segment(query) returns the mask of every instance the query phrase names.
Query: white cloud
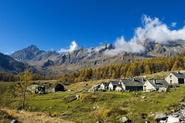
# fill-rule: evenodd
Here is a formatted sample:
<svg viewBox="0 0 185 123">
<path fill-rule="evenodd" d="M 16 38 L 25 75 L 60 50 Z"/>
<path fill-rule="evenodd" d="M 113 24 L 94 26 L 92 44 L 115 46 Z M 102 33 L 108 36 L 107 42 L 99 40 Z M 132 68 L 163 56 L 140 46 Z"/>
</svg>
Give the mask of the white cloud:
<svg viewBox="0 0 185 123">
<path fill-rule="evenodd" d="M 115 44 L 115 49 L 105 51 L 105 54 L 108 55 L 116 55 L 120 53 L 125 51 L 128 52 L 136 53 L 139 52 L 143 52 L 144 50 L 144 48 L 141 43 L 135 42 L 134 40 L 132 41 L 128 41 L 130 42 L 125 41 L 124 37 L 122 35 L 119 39 L 118 37 L 117 40 L 116 39 L 114 46 Z"/>
<path fill-rule="evenodd" d="M 137 27 L 135 30 L 134 35 L 129 41 L 125 41 L 124 37 L 117 38 L 117 39 L 114 44 L 115 45 L 115 49 L 111 50 L 105 52 L 105 54 L 115 55 L 124 51 L 132 53 L 140 53 L 144 51 L 145 50 L 143 46 L 144 42 L 147 41 L 152 41 L 157 43 L 164 44 L 168 43 L 168 41 L 174 41 L 179 39 L 184 40 L 185 40 L 185 27 L 181 28 L 183 29 L 175 30 L 170 30 L 166 24 L 161 21 L 157 18 L 152 18 L 148 16 L 144 15 L 142 19 L 143 27 Z M 174 21 L 171 25 L 176 26 L 176 24 Z"/>
<path fill-rule="evenodd" d="M 58 51 L 59 53 L 68 52 L 72 52 L 78 48 L 78 46 L 76 42 L 77 41 L 72 41 L 70 45 L 69 49 L 62 48 Z"/>
<path fill-rule="evenodd" d="M 177 23 L 176 22 L 172 22 L 171 25 L 172 27 L 176 27 Z"/>
</svg>

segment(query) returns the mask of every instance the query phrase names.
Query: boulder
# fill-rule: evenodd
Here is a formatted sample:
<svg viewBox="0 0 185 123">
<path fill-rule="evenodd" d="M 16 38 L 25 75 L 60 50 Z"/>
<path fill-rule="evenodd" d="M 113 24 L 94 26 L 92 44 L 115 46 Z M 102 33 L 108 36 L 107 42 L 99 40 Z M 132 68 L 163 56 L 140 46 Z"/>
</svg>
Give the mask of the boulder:
<svg viewBox="0 0 185 123">
<path fill-rule="evenodd" d="M 127 123 L 128 119 L 127 117 L 123 116 L 119 119 L 119 123 Z"/>
<path fill-rule="evenodd" d="M 165 119 L 167 118 L 167 115 L 161 112 L 157 112 L 159 113 L 156 113 L 155 118 L 156 120 Z"/>
<path fill-rule="evenodd" d="M 167 121 L 167 123 L 180 123 L 180 122 L 179 118 L 176 118 L 172 116 L 168 116 Z"/>
<path fill-rule="evenodd" d="M 94 85 L 87 91 L 89 92 L 93 92 L 98 91 L 98 90 L 100 86 L 101 85 Z"/>
<path fill-rule="evenodd" d="M 184 102 L 185 101 L 185 97 L 181 97 L 183 98 L 179 99 L 179 102 Z"/>
<path fill-rule="evenodd" d="M 18 121 L 15 119 L 14 119 L 9 123 L 19 123 L 19 121 Z"/>
<path fill-rule="evenodd" d="M 36 84 L 31 84 L 33 85 L 28 86 L 26 90 L 32 92 L 30 93 L 35 93 L 35 90 L 40 86 Z"/>
</svg>

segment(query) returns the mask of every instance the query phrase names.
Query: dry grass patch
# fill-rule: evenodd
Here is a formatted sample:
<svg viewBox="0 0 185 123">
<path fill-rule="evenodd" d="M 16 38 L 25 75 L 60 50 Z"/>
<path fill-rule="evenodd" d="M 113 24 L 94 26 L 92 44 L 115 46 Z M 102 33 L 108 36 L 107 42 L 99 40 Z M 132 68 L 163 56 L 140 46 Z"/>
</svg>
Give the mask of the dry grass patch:
<svg viewBox="0 0 185 123">
<path fill-rule="evenodd" d="M 71 121 L 67 121 L 58 116 L 58 117 L 55 116 L 59 115 L 55 112 L 49 113 L 51 114 L 39 112 L 30 112 L 22 110 L 22 111 L 13 110 L 3 109 L 7 112 L 8 116 L 9 114 L 13 117 L 14 117 L 19 121 L 23 123 L 74 123 Z"/>
</svg>

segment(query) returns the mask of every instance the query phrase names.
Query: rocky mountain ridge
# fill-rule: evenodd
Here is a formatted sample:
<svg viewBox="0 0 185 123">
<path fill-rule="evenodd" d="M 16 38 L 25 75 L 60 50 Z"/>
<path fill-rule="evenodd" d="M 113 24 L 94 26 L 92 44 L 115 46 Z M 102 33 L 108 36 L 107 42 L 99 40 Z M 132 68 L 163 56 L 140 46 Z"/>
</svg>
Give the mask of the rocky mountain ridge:
<svg viewBox="0 0 185 123">
<path fill-rule="evenodd" d="M 109 51 L 114 52 L 115 47 L 111 44 L 105 44 L 99 47 L 87 48 L 77 47 L 74 51 L 70 52 L 65 52 L 61 54 L 60 54 L 55 51 L 51 51 L 47 52 L 42 50 L 40 50 L 34 45 L 32 45 L 28 47 L 18 51 L 15 52 L 10 56 L 16 60 L 24 62 L 37 67 L 38 70 L 45 74 L 52 74 L 56 75 L 61 74 L 65 72 L 75 71 L 81 69 L 92 67 L 99 67 L 102 65 L 106 65 L 117 64 L 134 61 L 135 60 L 139 60 L 154 57 L 167 57 L 179 54 L 185 51 L 185 41 L 181 40 L 177 40 L 179 41 L 168 41 L 167 43 L 163 44 L 157 43 L 150 41 L 145 41 L 143 45 L 145 49 L 145 51 L 141 53 L 132 53 L 124 51 L 116 55 L 110 55 L 106 54 L 106 51 Z"/>
<path fill-rule="evenodd" d="M 56 57 L 60 54 L 55 51 L 51 51 L 47 52 L 42 50 L 40 50 L 34 45 L 32 45 L 28 47 L 21 50 L 15 52 L 11 55 L 10 56 L 15 59 L 19 61 L 20 61 L 31 64 L 32 65 L 38 64 L 37 63 L 37 62 L 49 59 L 57 58 Z"/>
</svg>

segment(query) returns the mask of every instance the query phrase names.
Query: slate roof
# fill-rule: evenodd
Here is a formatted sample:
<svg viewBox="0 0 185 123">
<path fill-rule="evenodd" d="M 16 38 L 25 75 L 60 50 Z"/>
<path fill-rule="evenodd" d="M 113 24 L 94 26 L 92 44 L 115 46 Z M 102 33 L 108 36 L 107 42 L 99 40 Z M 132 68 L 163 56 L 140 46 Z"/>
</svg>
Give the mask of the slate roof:
<svg viewBox="0 0 185 123">
<path fill-rule="evenodd" d="M 185 79 L 185 75 L 179 72 L 170 72 L 178 78 L 181 78 Z"/>
<path fill-rule="evenodd" d="M 147 80 L 156 88 L 163 87 L 168 87 L 169 84 L 168 83 L 166 80 L 161 80 L 149 79 L 151 80 Z"/>
<path fill-rule="evenodd" d="M 143 83 L 145 81 L 144 78 L 132 78 L 132 80 L 136 82 L 140 82 Z"/>
<path fill-rule="evenodd" d="M 103 85 L 108 86 L 109 84 L 109 82 L 102 82 Z"/>
<path fill-rule="evenodd" d="M 112 83 L 112 85 L 116 85 L 116 87 L 119 83 L 119 81 L 112 81 L 109 83 Z"/>
<path fill-rule="evenodd" d="M 143 81 L 139 81 L 139 79 L 133 78 L 131 79 L 122 79 L 121 82 L 126 86 L 143 86 L 144 84 L 144 82 Z"/>
</svg>

